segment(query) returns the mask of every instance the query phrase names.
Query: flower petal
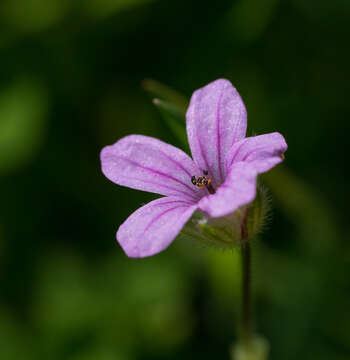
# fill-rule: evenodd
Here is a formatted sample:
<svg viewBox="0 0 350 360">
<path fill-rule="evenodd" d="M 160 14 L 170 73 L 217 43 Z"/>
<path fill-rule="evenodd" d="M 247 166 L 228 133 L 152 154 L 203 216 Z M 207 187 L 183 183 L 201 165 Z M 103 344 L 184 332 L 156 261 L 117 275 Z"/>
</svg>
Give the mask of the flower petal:
<svg viewBox="0 0 350 360">
<path fill-rule="evenodd" d="M 232 165 L 224 183 L 217 189 L 215 194 L 209 195 L 202 198 L 198 204 L 199 209 L 212 217 L 218 217 L 227 215 L 235 211 L 240 207 L 249 203 L 256 197 L 256 184 L 257 172 L 249 163 L 240 162 Z"/>
<path fill-rule="evenodd" d="M 227 155 L 226 169 L 229 170 L 232 164 L 236 162 L 247 162 L 256 169 L 258 173 L 266 172 L 279 163 L 283 161 L 283 155 L 287 148 L 286 142 L 283 136 L 279 133 L 275 132 L 258 136 L 250 137 L 242 140 L 234 144 Z"/>
<path fill-rule="evenodd" d="M 191 216 L 197 206 L 175 197 L 165 197 L 153 201 L 142 207 L 129 216 L 127 220 L 119 227 L 117 234 L 117 239 L 125 252 L 130 257 L 145 257 L 153 255 L 165 249 L 174 239 Z"/>
<path fill-rule="evenodd" d="M 225 155 L 234 143 L 244 138 L 246 132 L 247 122 L 247 115 L 244 103 L 237 91 L 228 80 L 223 79 L 219 79 L 200 89 L 194 92 L 186 115 L 187 121 L 187 130 L 188 138 L 193 158 L 200 169 L 208 170 L 215 187 L 224 182 L 225 159 Z"/>
<path fill-rule="evenodd" d="M 151 137 L 139 135 L 131 135 L 121 139 L 113 145 L 104 147 L 101 153 L 102 171 L 107 178 L 117 184 L 140 190 L 157 193 L 162 195 L 177 196 L 192 200 L 193 202 L 197 201 L 204 192 L 204 190 L 194 186 L 191 182 L 191 176 L 196 175 L 199 171 L 190 157 L 181 150 L 173 146 Z"/>
</svg>

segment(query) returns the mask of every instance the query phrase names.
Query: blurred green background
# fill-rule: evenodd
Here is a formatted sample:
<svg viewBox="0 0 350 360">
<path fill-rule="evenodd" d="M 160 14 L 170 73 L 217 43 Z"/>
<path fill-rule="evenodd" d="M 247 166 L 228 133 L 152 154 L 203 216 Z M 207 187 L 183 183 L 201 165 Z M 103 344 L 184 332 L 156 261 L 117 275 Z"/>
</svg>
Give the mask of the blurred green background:
<svg viewBox="0 0 350 360">
<path fill-rule="evenodd" d="M 157 137 L 165 141 L 180 145 L 141 85 L 145 78 L 157 79 L 189 97 L 194 90 L 219 77 L 226 77 L 238 88 L 248 108 L 249 134 L 279 131 L 285 136 L 289 145 L 285 163 L 263 177 L 271 193 L 273 210 L 270 224 L 254 245 L 254 278 L 256 327 L 271 343 L 270 359 L 324 359 L 345 360 L 350 358 L 350 230 L 348 220 L 349 91 L 350 73 L 349 27 L 350 1 L 258 0 L 221 1 L 108 0 L 2 0 L 0 8 L 0 360 L 55 360 L 229 359 L 228 348 L 236 340 L 239 305 L 239 253 L 216 251 L 178 239 L 162 254 L 143 260 L 128 259 L 115 240 L 115 231 L 130 213 L 156 196 L 116 186 L 107 180 L 100 171 L 99 154 L 101 148 L 127 134 L 138 133 Z"/>
</svg>

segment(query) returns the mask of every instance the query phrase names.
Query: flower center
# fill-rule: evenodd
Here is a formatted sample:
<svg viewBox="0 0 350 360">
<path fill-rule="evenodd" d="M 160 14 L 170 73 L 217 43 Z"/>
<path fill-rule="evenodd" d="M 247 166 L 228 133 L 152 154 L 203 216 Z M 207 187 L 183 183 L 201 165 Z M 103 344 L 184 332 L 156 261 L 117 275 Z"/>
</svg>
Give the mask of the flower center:
<svg viewBox="0 0 350 360">
<path fill-rule="evenodd" d="M 215 190 L 212 185 L 211 180 L 208 176 L 207 178 L 208 172 L 207 170 L 203 170 L 203 176 L 199 176 L 198 179 L 196 176 L 192 176 L 191 179 L 192 184 L 196 186 L 201 188 L 204 186 L 206 187 L 210 194 L 214 194 L 215 192 Z"/>
</svg>

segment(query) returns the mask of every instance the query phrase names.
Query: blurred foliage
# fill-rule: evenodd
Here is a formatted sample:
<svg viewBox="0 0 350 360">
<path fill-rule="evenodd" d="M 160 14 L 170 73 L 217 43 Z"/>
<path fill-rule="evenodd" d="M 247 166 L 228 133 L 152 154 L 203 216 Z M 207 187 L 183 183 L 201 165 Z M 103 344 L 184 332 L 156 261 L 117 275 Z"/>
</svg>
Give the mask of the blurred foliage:
<svg viewBox="0 0 350 360">
<path fill-rule="evenodd" d="M 279 0 L 267 0 L 263 1 L 255 0 L 240 0 L 235 3 L 230 11 L 229 11 L 225 20 L 226 31 L 234 34 L 239 33 L 238 39 L 243 42 L 249 42 L 253 41 L 262 34 L 271 21 L 276 10 L 280 2 Z"/>
<path fill-rule="evenodd" d="M 183 110 L 175 105 L 166 101 L 158 99 L 159 98 L 154 98 L 153 101 L 154 104 L 159 110 L 163 119 L 168 126 L 170 131 L 174 134 L 182 145 L 183 150 L 189 151 L 189 147 L 187 141 L 185 123 L 185 114 Z"/>
<path fill-rule="evenodd" d="M 67 11 L 69 2 L 65 0 L 52 0 L 48 1 L 40 0 L 29 0 L 25 1 L 17 0 L 4 0 L 2 3 L 2 22 L 9 27 L 19 32 L 26 33 L 40 31 L 54 25 L 63 19 Z"/>
<path fill-rule="evenodd" d="M 44 136 L 47 107 L 47 98 L 45 93 L 41 87 L 34 82 L 23 80 L 18 80 L 11 87 L 0 94 L 0 174 L 5 173 L 12 170 L 30 160 L 36 153 Z"/>
<path fill-rule="evenodd" d="M 155 0 L 86 0 L 85 3 L 86 11 L 93 17 L 105 17 L 116 12 L 125 10 L 126 9 L 133 8 L 137 6 L 153 2 Z"/>
<path fill-rule="evenodd" d="M 239 313 L 240 271 L 238 250 L 224 252 L 198 246 L 182 239 L 177 240 L 164 252 L 150 259 L 137 260 L 127 259 L 115 241 L 115 231 L 129 214 L 155 196 L 114 186 L 100 172 L 99 152 L 102 147 L 130 133 L 139 133 L 157 137 L 183 148 L 187 147 L 181 122 L 189 97 L 194 90 L 219 77 L 229 78 L 242 95 L 249 112 L 249 134 L 279 131 L 284 134 L 289 145 L 285 163 L 261 177 L 270 189 L 273 207 L 273 216 L 269 227 L 254 243 L 254 270 L 256 327 L 271 343 L 270 359 L 345 360 L 350 357 L 350 285 L 349 281 L 350 253 L 348 214 L 348 157 L 349 109 L 348 95 L 350 50 L 348 45 L 350 2 L 339 0 L 328 2 L 308 1 L 246 0 L 230 1 L 92 0 L 59 1 L 55 0 L 3 0 L 0 5 L 0 298 L 0 360 L 39 359 L 96 360 L 229 358 L 229 348 L 234 341 Z"/>
</svg>

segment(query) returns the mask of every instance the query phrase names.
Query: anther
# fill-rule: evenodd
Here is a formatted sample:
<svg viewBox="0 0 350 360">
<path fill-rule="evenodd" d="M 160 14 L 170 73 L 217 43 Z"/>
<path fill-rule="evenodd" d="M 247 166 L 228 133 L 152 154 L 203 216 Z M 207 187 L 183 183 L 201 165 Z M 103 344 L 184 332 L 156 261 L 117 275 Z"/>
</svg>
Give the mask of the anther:
<svg viewBox="0 0 350 360">
<path fill-rule="evenodd" d="M 210 194 L 214 194 L 215 193 L 215 189 L 213 187 L 211 183 L 211 179 L 206 177 L 208 175 L 208 171 L 207 170 L 203 170 L 203 172 L 204 176 L 199 176 L 197 179 L 195 175 L 191 177 L 191 183 L 196 186 L 202 188 L 200 187 L 206 186 L 207 189 Z"/>
</svg>

